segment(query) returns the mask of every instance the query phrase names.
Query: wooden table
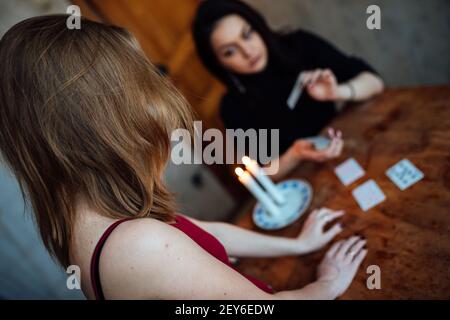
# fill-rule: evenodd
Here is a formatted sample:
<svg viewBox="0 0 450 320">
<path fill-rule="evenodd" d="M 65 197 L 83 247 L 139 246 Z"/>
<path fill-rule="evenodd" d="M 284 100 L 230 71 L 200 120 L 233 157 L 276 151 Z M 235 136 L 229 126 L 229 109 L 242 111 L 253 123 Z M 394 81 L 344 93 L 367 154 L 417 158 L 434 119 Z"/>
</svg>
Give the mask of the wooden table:
<svg viewBox="0 0 450 320">
<path fill-rule="evenodd" d="M 346 299 L 450 299 L 450 86 L 389 89 L 381 96 L 344 113 L 333 122 L 332 126 L 343 131 L 346 143 L 342 157 L 326 164 L 302 163 L 289 177 L 305 179 L 313 186 L 314 194 L 310 210 L 324 206 L 334 209 L 345 209 L 347 213 L 342 219 L 345 229 L 334 241 L 359 233 L 367 238 L 368 254 L 351 286 L 341 298 Z M 278 291 L 299 288 L 315 280 L 316 268 L 327 250 L 328 247 L 310 255 L 269 259 L 241 259 L 237 265 L 238 269 L 269 283 Z M 400 191 L 384 173 L 388 168 L 404 158 L 411 160 L 425 175 L 424 179 L 404 191 Z M 355 187 L 368 179 L 374 179 L 388 198 L 381 204 L 365 212 L 360 209 L 350 193 Z M 365 170 L 366 175 L 348 187 L 342 185 L 332 170 L 340 163 L 350 157 L 354 157 Z M 368 290 L 366 283 L 369 275 L 366 270 L 369 265 L 378 265 L 381 270 L 381 290 Z M 262 233 L 288 237 L 298 236 L 307 213 L 302 218 L 282 230 Z M 247 229 L 259 230 L 252 221 L 250 208 L 244 215 L 237 219 L 236 224 Z"/>
</svg>

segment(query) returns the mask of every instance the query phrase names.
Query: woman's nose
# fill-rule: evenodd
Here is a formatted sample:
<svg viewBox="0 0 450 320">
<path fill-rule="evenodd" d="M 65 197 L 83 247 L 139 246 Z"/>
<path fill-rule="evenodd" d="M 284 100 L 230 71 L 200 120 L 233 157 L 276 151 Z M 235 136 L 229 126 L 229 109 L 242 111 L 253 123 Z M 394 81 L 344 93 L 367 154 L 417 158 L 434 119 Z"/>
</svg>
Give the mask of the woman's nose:
<svg viewBox="0 0 450 320">
<path fill-rule="evenodd" d="M 244 55 L 245 58 L 250 58 L 254 55 L 253 54 L 254 49 L 252 47 L 247 45 L 248 46 L 243 46 L 242 51 Z"/>
</svg>

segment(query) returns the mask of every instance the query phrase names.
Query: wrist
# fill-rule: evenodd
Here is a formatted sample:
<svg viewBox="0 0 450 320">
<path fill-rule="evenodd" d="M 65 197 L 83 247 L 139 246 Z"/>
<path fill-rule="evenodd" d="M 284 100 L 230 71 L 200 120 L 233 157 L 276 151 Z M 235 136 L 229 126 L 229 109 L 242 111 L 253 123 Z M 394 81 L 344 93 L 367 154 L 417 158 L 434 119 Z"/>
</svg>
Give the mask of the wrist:
<svg viewBox="0 0 450 320">
<path fill-rule="evenodd" d="M 318 279 L 316 283 L 322 293 L 321 295 L 325 298 L 323 299 L 335 300 L 339 295 L 338 291 L 337 290 L 332 281 L 328 280 L 324 280 Z"/>
<path fill-rule="evenodd" d="M 337 102 L 341 102 L 352 101 L 355 99 L 355 91 L 353 85 L 349 83 L 345 83 L 338 86 L 337 93 L 335 101 Z"/>
<path fill-rule="evenodd" d="M 287 246 L 288 250 L 291 254 L 292 255 L 301 255 L 309 253 L 311 251 L 306 241 L 300 238 L 295 238 L 297 239 L 288 239 L 290 240 Z"/>
<path fill-rule="evenodd" d="M 297 147 L 294 142 L 294 144 L 287 150 L 287 154 L 290 159 L 294 159 L 299 161 L 304 160 L 304 156 L 303 153 L 300 148 Z"/>
</svg>

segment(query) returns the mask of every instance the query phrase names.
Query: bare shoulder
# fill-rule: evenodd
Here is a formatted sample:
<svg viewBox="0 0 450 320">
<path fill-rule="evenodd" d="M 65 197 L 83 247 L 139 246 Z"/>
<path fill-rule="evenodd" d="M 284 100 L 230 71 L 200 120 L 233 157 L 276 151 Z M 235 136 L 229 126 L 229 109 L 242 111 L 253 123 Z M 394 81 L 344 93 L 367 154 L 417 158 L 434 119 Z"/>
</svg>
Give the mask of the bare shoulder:
<svg viewBox="0 0 450 320">
<path fill-rule="evenodd" d="M 200 247 L 188 236 L 176 228 L 165 223 L 154 219 L 136 219 L 122 224 L 113 232 L 105 245 L 100 264 L 101 282 L 106 299 L 221 299 L 229 297 L 234 299 L 245 298 L 241 295 L 254 293 L 250 298 L 255 299 L 269 296 L 256 287 L 236 271 L 222 263 Z"/>
<path fill-rule="evenodd" d="M 168 253 L 175 242 L 179 246 L 186 241 L 180 231 L 166 223 L 150 218 L 142 218 L 125 222 L 118 226 L 110 236 L 107 241 L 103 249 L 100 264 L 100 270 L 102 286 L 106 298 L 115 298 L 120 299 L 128 297 L 132 299 L 147 298 L 152 298 L 152 289 L 158 290 L 159 284 L 158 280 L 165 274 L 161 268 L 161 258 Z M 147 282 L 149 278 L 153 279 L 151 287 L 150 285 L 144 293 L 141 287 L 143 283 Z"/>
<path fill-rule="evenodd" d="M 140 250 L 143 249 L 146 251 L 151 250 L 159 250 L 164 247 L 169 242 L 174 240 L 179 237 L 180 231 L 167 223 L 151 218 L 141 218 L 128 221 L 120 226 L 117 231 L 114 231 L 109 240 L 115 247 L 124 249 L 133 247 L 132 252 L 126 253 L 130 255 L 135 254 Z"/>
</svg>

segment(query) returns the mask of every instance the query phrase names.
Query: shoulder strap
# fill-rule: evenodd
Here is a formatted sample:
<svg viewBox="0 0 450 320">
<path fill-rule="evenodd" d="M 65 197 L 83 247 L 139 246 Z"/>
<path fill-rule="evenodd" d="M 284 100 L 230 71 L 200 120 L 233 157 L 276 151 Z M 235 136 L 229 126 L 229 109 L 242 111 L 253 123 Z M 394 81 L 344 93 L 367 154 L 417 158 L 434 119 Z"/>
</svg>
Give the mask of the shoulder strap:
<svg viewBox="0 0 450 320">
<path fill-rule="evenodd" d="M 95 297 L 98 300 L 105 300 L 102 288 L 100 279 L 99 266 L 101 252 L 107 239 L 117 226 L 126 221 L 127 221 L 133 218 L 126 218 L 121 220 L 117 221 L 108 227 L 101 237 L 96 246 L 93 253 L 91 260 L 90 273 L 92 286 L 94 291 Z"/>
</svg>

